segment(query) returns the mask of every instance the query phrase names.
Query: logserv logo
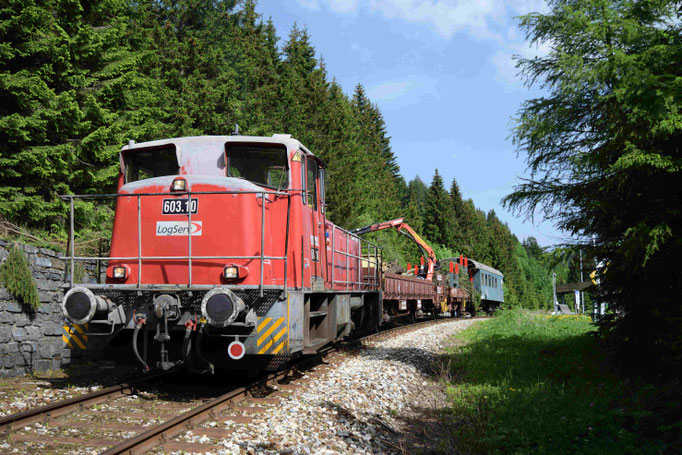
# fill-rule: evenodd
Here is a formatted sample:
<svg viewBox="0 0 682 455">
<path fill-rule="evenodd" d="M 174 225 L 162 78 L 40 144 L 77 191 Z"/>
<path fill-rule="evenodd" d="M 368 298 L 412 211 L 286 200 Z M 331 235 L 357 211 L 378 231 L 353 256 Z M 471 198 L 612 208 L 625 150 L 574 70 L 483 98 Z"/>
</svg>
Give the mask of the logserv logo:
<svg viewBox="0 0 682 455">
<path fill-rule="evenodd" d="M 191 221 L 191 229 L 188 222 L 178 221 L 157 221 L 156 228 L 156 236 L 188 236 L 188 229 L 192 236 L 201 236 L 203 230 L 202 225 L 202 221 Z"/>
</svg>

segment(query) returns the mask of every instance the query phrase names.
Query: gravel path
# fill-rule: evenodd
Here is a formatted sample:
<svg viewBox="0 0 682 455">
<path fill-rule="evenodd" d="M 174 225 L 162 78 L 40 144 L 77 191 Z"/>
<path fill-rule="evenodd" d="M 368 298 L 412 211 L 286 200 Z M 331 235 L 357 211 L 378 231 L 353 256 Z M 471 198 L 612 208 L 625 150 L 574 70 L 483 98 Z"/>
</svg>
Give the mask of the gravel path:
<svg viewBox="0 0 682 455">
<path fill-rule="evenodd" d="M 431 370 L 436 354 L 442 351 L 452 335 L 476 322 L 472 320 L 455 320 L 403 334 L 384 341 L 367 343 L 363 349 L 282 400 L 281 404 L 257 415 L 250 425 L 224 424 L 235 432 L 217 443 L 223 447 L 217 454 L 368 454 L 429 452 L 438 447 L 440 436 L 428 422 L 433 420 L 444 401 L 444 392 L 434 377 Z M 201 431 L 195 431 L 199 443 Z"/>
</svg>

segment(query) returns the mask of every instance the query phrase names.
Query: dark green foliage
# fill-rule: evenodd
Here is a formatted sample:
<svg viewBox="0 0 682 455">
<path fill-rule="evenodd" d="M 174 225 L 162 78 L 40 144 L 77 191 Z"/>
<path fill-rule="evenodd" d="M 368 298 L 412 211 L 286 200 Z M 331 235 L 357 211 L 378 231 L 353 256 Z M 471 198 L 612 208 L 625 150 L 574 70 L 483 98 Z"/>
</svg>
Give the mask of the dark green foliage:
<svg viewBox="0 0 682 455">
<path fill-rule="evenodd" d="M 464 201 L 455 180 L 449 192 L 438 174 L 429 188 L 419 177 L 406 184 L 393 153 L 386 125 L 379 107 L 369 99 L 363 86 L 358 84 L 352 94 L 345 94 L 317 55 L 307 30 L 295 25 L 281 44 L 272 22 L 261 18 L 256 12 L 255 0 L 100 0 L 87 2 L 80 0 L 18 0 L 6 2 L 0 12 L 0 158 L 0 216 L 63 241 L 68 205 L 55 197 L 59 194 L 106 193 L 115 191 L 119 148 L 131 139 L 138 141 L 199 134 L 229 134 L 237 122 L 243 133 L 253 135 L 292 134 L 327 164 L 327 217 L 339 225 L 351 228 L 402 216 L 443 258 L 462 253 L 498 268 L 505 273 L 509 302 L 523 304 L 523 296 L 539 292 L 533 277 L 524 295 L 519 257 L 511 258 L 518 242 L 498 219 L 478 210 L 471 200 Z M 98 244 L 98 237 L 107 238 L 114 206 L 91 202 L 75 203 L 77 249 Z M 385 260 L 417 263 L 421 254 L 417 247 L 393 230 L 369 235 L 384 246 Z"/>
<path fill-rule="evenodd" d="M 123 133 L 134 120 L 128 115 L 142 96 L 139 92 L 146 89 L 145 78 L 136 70 L 146 55 L 131 41 L 128 3 L 122 0 L 33 2 L 29 0 L 8 1 L 0 12 L 0 79 L 0 172 L 3 176 L 3 184 L 0 188 L 0 214 L 11 219 L 30 220 L 31 225 L 56 232 L 60 231 L 65 205 L 54 196 L 61 193 L 91 191 L 95 188 L 109 191 L 115 184 L 117 151 L 124 140 Z"/>
<path fill-rule="evenodd" d="M 608 302 L 613 313 L 602 322 L 602 333 L 608 336 L 624 362 L 638 371 L 650 374 L 664 374 L 682 369 L 682 301 L 679 297 L 681 282 L 679 259 L 682 255 L 682 151 L 682 3 L 675 1 L 554 0 L 546 14 L 533 14 L 522 17 L 521 24 L 531 42 L 548 41 L 553 48 L 546 57 L 520 60 L 519 65 L 529 83 L 543 83 L 548 96 L 528 101 L 522 106 L 514 136 L 515 142 L 526 154 L 532 177 L 506 199 L 509 204 L 531 215 L 539 210 L 573 236 L 585 239 L 584 246 L 589 247 L 594 237 L 595 247 L 588 253 L 609 264 L 602 279 L 601 300 Z"/>
<path fill-rule="evenodd" d="M 33 309 L 37 309 L 40 304 L 37 287 L 32 275 L 31 269 L 27 259 L 22 250 L 15 245 L 11 250 L 7 258 L 0 266 L 0 283 L 21 303 L 29 306 Z"/>
<path fill-rule="evenodd" d="M 381 113 L 359 86 L 350 98 L 334 80 L 330 82 L 323 62 L 317 58 L 307 31 L 294 25 L 280 51 L 277 33 L 271 21 L 263 21 L 255 11 L 255 1 L 207 0 L 154 1 L 100 0 L 95 2 L 56 0 L 42 2 L 18 0 L 6 3 L 0 11 L 0 151 L 0 215 L 31 228 L 63 237 L 67 205 L 55 197 L 59 194 L 112 192 L 115 188 L 119 150 L 130 138 L 139 141 L 186 135 L 229 134 L 237 122 L 245 134 L 269 136 L 274 133 L 292 133 L 328 164 L 328 217 L 347 228 L 400 215 L 405 189 Z M 110 219 L 111 211 L 90 203 L 76 205 L 78 237 L 90 236 Z M 394 232 L 379 234 L 388 244 L 388 258 L 402 258 L 410 248 Z"/>
</svg>

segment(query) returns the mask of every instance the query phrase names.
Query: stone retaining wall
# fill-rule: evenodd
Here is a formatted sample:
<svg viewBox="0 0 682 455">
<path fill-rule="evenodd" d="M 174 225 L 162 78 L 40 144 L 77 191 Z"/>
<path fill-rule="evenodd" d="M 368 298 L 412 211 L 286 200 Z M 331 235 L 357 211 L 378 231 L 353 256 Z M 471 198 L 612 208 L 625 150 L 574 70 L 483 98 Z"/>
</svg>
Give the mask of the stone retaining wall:
<svg viewBox="0 0 682 455">
<path fill-rule="evenodd" d="M 81 350 L 68 348 L 63 340 L 64 328 L 64 319 L 61 309 L 63 294 L 62 286 L 70 279 L 65 261 L 61 259 L 64 254 L 30 245 L 17 244 L 27 256 L 39 294 L 40 306 L 34 310 L 30 306 L 20 304 L 5 288 L 0 286 L 0 376 L 15 376 L 27 373 L 57 369 L 69 363 L 75 358 L 83 356 Z M 4 262 L 8 256 L 13 244 L 0 239 L 0 263 Z"/>
</svg>

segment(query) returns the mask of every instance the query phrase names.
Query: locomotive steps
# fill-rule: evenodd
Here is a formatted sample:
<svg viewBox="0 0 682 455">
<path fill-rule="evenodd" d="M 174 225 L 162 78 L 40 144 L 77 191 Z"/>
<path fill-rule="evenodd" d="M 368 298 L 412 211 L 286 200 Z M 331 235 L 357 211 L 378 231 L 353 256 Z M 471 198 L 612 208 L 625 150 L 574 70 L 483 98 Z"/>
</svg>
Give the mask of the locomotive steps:
<svg viewBox="0 0 682 455">
<path fill-rule="evenodd" d="M 403 426 L 410 424 L 407 415 L 427 403 L 437 401 L 437 388 L 423 386 L 431 381 L 428 370 L 433 357 L 449 335 L 471 324 L 471 320 L 440 320 L 380 333 L 367 338 L 360 349 L 328 351 L 325 360 L 330 363 L 309 367 L 322 359 L 307 358 L 308 365 L 297 365 L 296 369 L 269 376 L 247 386 L 236 388 L 217 398 L 174 399 L 170 394 L 182 395 L 164 386 L 161 393 L 142 392 L 78 410 L 72 409 L 61 417 L 21 427 L 21 423 L 14 425 L 15 430 L 0 445 L 0 449 L 16 448 L 22 453 L 38 452 L 63 453 L 143 453 L 151 449 L 154 453 L 167 453 L 180 450 L 193 453 L 274 453 L 292 448 L 294 454 L 306 448 L 315 454 L 330 450 L 336 453 L 359 453 L 379 449 L 385 452 L 398 451 L 395 441 Z"/>
</svg>

